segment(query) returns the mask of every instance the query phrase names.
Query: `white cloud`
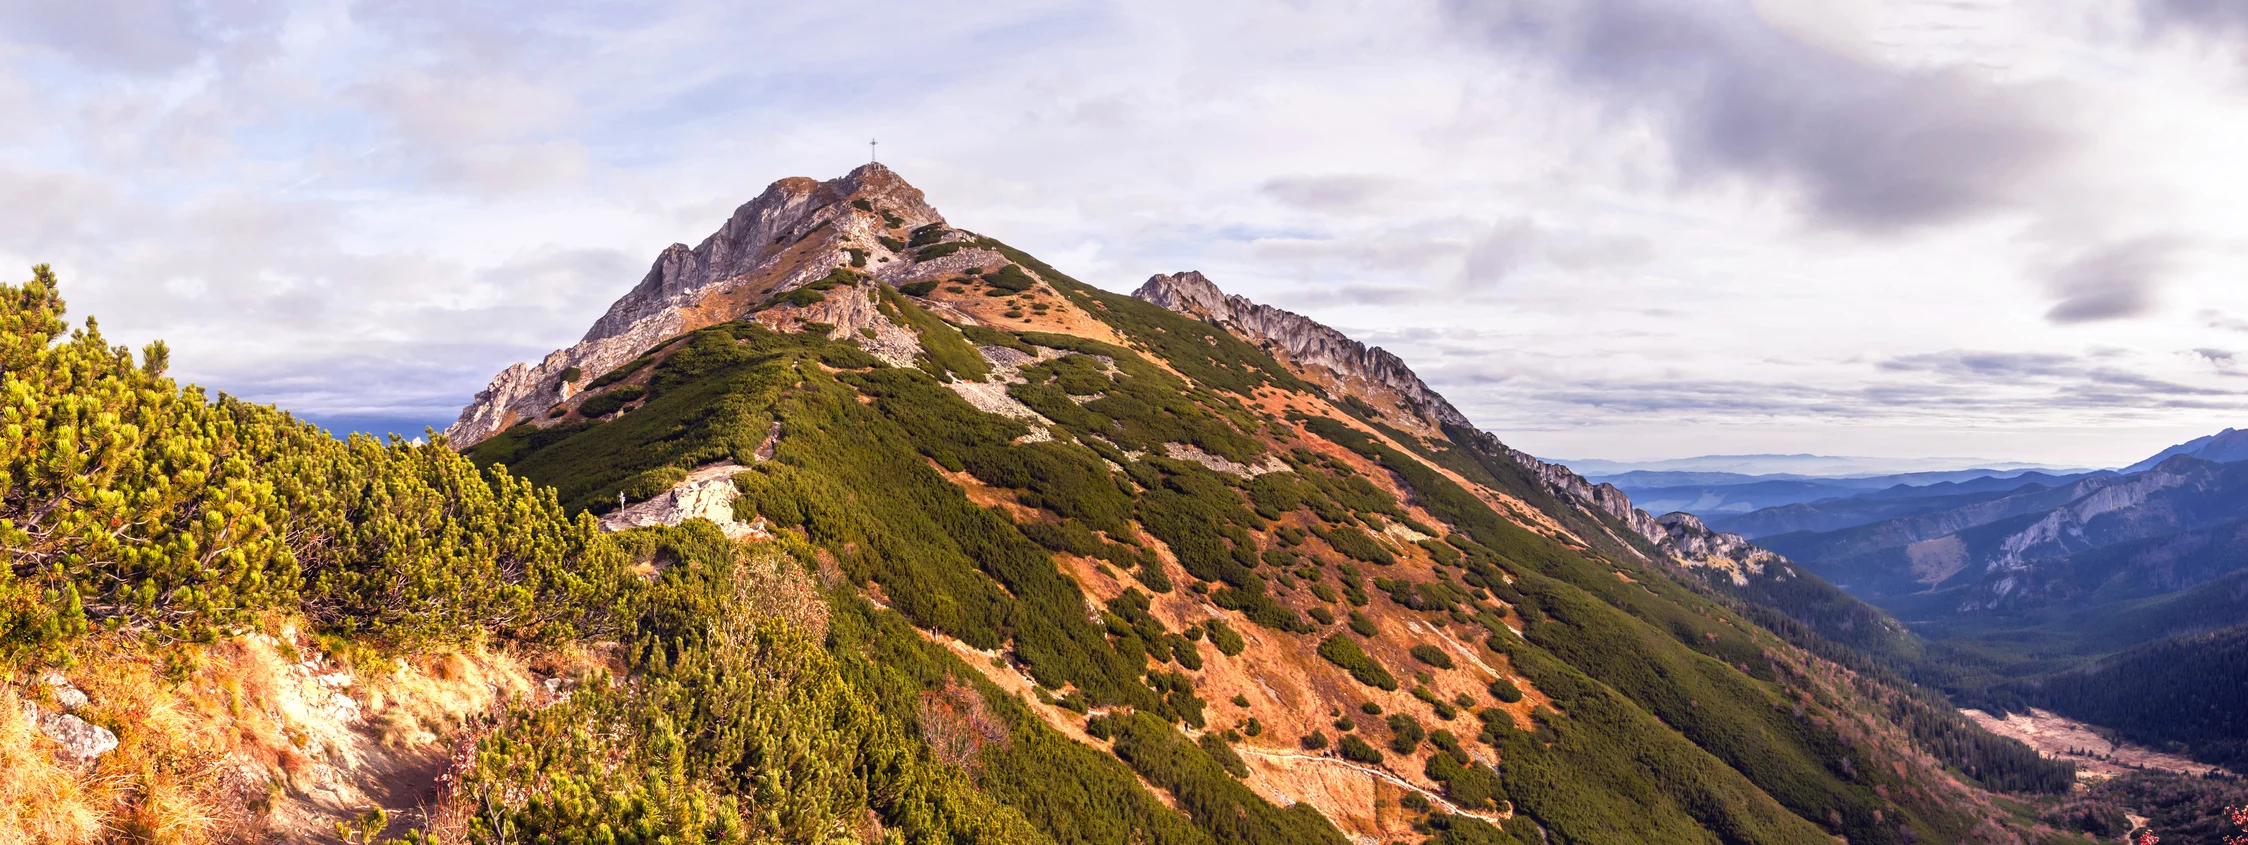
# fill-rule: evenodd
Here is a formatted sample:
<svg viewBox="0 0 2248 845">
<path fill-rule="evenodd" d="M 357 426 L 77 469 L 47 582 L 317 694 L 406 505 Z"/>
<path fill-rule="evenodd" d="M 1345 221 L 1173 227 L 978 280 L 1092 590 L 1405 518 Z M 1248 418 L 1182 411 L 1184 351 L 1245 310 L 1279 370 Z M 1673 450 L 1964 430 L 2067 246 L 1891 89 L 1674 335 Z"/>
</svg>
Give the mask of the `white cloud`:
<svg viewBox="0 0 2248 845">
<path fill-rule="evenodd" d="M 499 368 L 569 342 L 672 241 L 695 242 L 776 177 L 838 175 L 863 159 L 868 137 L 956 223 L 1007 239 L 1099 285 L 1126 290 L 1152 273 L 1200 268 L 1229 289 L 1314 315 L 1397 351 L 1509 442 L 1546 454 L 1630 456 L 1735 450 L 1760 438 L 1796 451 L 1969 454 L 2083 463 L 2132 460 L 2184 431 L 2236 423 L 2235 376 L 2205 351 L 2233 349 L 2248 319 L 2242 271 L 2248 105 L 2235 50 L 2213 50 L 2229 7 L 2172 0 L 2069 0 L 2056 4 L 1832 0 L 1823 4 L 1671 3 L 1656 0 L 1148 3 L 480 4 L 361 0 L 289 5 L 108 0 L 0 9 L 0 260 L 57 262 L 77 313 L 95 313 L 121 342 L 170 337 L 178 370 L 216 387 L 322 414 L 440 422 Z M 1987 373 L 1992 361 L 2052 361 L 2076 374 Z M 130 13 L 149 25 L 126 34 L 101 23 Z"/>
</svg>

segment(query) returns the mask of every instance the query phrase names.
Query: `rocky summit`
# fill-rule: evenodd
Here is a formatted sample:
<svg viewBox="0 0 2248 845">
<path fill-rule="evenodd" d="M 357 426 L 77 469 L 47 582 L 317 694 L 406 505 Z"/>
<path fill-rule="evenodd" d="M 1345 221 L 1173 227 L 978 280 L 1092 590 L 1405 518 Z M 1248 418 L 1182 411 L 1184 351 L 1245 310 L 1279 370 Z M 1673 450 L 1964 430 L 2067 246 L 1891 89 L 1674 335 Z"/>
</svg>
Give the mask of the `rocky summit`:
<svg viewBox="0 0 2248 845">
<path fill-rule="evenodd" d="M 535 365 L 516 364 L 498 374 L 444 433 L 458 446 L 468 446 L 523 420 L 535 419 L 581 392 L 584 380 L 612 370 L 660 340 L 742 316 L 764 302 L 819 281 L 838 267 L 871 267 L 871 274 L 896 283 L 908 283 L 901 271 L 942 272 L 934 267 L 902 264 L 881 233 L 943 225 L 943 218 L 927 205 L 920 192 L 882 164 L 869 163 L 838 179 L 822 182 L 802 177 L 779 180 L 742 207 L 696 248 L 677 243 L 663 250 L 641 281 L 611 305 L 578 343 L 547 355 Z M 828 312 L 840 334 L 873 324 L 867 311 L 846 306 Z M 879 202 L 884 212 L 880 217 L 858 210 Z M 976 258 L 972 253 L 946 265 L 963 264 Z"/>
</svg>

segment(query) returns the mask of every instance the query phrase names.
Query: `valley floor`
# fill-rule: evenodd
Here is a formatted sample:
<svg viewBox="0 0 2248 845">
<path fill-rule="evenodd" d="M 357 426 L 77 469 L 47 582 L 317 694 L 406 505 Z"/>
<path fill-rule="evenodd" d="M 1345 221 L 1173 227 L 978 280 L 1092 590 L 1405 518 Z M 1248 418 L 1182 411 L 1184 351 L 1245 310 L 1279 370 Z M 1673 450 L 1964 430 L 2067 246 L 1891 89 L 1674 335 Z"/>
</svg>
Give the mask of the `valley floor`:
<svg viewBox="0 0 2248 845">
<path fill-rule="evenodd" d="M 2201 777 L 2218 768 L 2180 756 L 2118 741 L 2102 733 L 2098 727 L 2043 710 L 2033 709 L 2028 713 L 2013 713 L 2002 719 L 1980 710 L 1969 709 L 1961 711 L 1982 727 L 1998 735 L 2020 740 L 2048 758 L 2070 760 L 2076 763 L 2079 780 L 2119 776 L 2135 770 L 2156 770 Z"/>
</svg>

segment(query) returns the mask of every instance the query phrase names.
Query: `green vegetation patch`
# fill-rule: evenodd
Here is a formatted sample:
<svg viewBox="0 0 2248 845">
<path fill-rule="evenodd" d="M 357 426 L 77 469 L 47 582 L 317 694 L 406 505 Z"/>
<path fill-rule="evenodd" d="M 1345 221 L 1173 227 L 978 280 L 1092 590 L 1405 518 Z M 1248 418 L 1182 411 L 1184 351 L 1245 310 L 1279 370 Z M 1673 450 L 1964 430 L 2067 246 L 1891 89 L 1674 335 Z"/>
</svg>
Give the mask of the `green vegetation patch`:
<svg viewBox="0 0 2248 845">
<path fill-rule="evenodd" d="M 1346 635 L 1336 634 L 1322 641 L 1318 648 L 1318 655 L 1345 670 L 1360 683 L 1387 691 L 1396 691 L 1399 687 L 1397 680 L 1377 661 L 1365 653 L 1355 640 Z"/>
<path fill-rule="evenodd" d="M 879 310 L 886 316 L 919 334 L 923 353 L 915 362 L 920 368 L 940 378 L 950 375 L 972 381 L 981 381 L 990 375 L 989 366 L 982 356 L 955 327 L 885 285 L 880 290 Z"/>
</svg>

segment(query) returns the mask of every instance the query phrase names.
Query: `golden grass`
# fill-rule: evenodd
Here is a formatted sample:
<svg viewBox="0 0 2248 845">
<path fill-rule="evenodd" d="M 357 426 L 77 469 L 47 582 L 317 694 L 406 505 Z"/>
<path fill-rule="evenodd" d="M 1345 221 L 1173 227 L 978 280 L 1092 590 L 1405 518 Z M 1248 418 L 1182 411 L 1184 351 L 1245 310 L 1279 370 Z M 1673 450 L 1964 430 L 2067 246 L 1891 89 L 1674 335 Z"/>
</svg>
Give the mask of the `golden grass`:
<svg viewBox="0 0 2248 845">
<path fill-rule="evenodd" d="M 303 640 L 285 619 L 260 632 L 156 653 L 134 639 L 97 637 L 80 640 L 63 659 L 41 666 L 0 666 L 0 845 L 129 841 L 183 845 L 324 838 L 337 814 L 364 811 L 365 794 L 380 794 L 371 763 L 404 755 L 447 755 L 451 739 L 508 702 L 544 695 L 528 657 L 477 645 L 397 657 L 381 657 L 344 643 Z M 40 687 L 28 680 L 56 667 L 92 699 L 79 715 L 118 734 L 119 746 L 88 767 L 57 759 L 54 747 L 23 714 L 23 696 Z M 543 674 L 582 675 L 598 660 L 588 651 L 543 652 L 534 659 Z M 331 807 L 340 795 L 354 806 Z"/>
<path fill-rule="evenodd" d="M 24 714 L 23 701 L 13 689 L 0 687 L 0 845 L 23 843 L 74 843 L 95 841 L 102 832 L 104 796 L 87 784 L 75 770 L 57 760 L 51 745 Z"/>
</svg>

